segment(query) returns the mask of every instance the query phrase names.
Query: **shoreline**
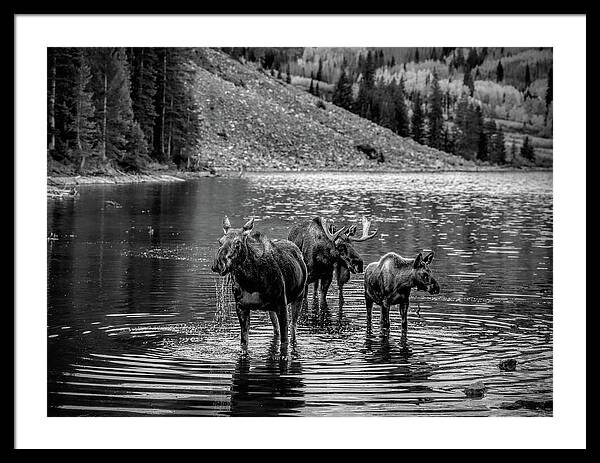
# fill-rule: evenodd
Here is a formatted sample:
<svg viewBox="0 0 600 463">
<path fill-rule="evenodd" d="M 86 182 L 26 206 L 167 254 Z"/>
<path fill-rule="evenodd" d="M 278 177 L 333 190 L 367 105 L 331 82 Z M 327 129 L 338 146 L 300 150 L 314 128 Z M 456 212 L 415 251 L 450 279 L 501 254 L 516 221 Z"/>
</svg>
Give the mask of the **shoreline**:
<svg viewBox="0 0 600 463">
<path fill-rule="evenodd" d="M 129 174 L 120 172 L 115 174 L 47 174 L 47 186 L 48 192 L 63 188 L 71 188 L 77 186 L 107 184 L 111 185 L 122 184 L 151 183 L 169 183 L 182 182 L 195 179 L 223 177 L 225 178 L 240 177 L 239 170 L 224 169 L 213 173 L 206 171 L 192 172 L 169 170 L 146 173 Z M 440 173 L 463 172 L 552 172 L 554 168 L 544 167 L 507 167 L 477 166 L 472 168 L 440 169 L 430 169 L 426 168 L 416 169 L 341 169 L 337 168 L 327 169 L 250 169 L 243 172 L 241 176 L 248 174 L 253 174 L 320 173 L 389 173 L 393 174 L 410 173 Z"/>
<path fill-rule="evenodd" d="M 114 174 L 47 174 L 47 188 L 82 186 L 80 185 L 117 184 L 152 183 L 156 182 L 169 183 L 186 181 L 192 179 L 212 176 L 208 172 L 161 171 L 151 173 L 142 173 L 130 174 L 121 172 Z"/>
</svg>

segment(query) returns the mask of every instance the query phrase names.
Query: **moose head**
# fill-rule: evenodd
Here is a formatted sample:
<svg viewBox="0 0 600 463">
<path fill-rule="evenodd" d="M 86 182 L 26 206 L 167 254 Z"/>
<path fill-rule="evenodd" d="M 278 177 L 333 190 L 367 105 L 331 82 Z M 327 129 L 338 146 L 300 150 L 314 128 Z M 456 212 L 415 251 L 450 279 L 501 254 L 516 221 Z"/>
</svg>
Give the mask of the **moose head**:
<svg viewBox="0 0 600 463">
<path fill-rule="evenodd" d="M 433 278 L 430 265 L 434 257 L 434 252 L 430 251 L 424 258 L 421 252 L 415 258 L 413 266 L 413 285 L 419 290 L 426 291 L 432 294 L 437 294 L 441 291 L 438 282 Z"/>
<path fill-rule="evenodd" d="M 323 229 L 325 233 L 334 246 L 336 255 L 348 268 L 353 273 L 362 273 L 363 269 L 363 261 L 361 257 L 352 246 L 352 242 L 362 242 L 373 238 L 377 233 L 377 231 L 369 232 L 371 221 L 363 216 L 362 223 L 363 228 L 361 237 L 356 237 L 357 226 L 353 225 L 349 228 L 343 227 L 336 232 L 334 224 L 329 224 L 322 220 Z"/>
<path fill-rule="evenodd" d="M 254 218 L 252 218 L 245 223 L 242 228 L 238 229 L 232 228 L 228 216 L 223 217 L 223 234 L 219 240 L 219 248 L 217 249 L 211 270 L 223 276 L 232 271 L 233 268 L 244 261 L 248 252 L 247 239 L 253 229 L 254 223 Z"/>
</svg>

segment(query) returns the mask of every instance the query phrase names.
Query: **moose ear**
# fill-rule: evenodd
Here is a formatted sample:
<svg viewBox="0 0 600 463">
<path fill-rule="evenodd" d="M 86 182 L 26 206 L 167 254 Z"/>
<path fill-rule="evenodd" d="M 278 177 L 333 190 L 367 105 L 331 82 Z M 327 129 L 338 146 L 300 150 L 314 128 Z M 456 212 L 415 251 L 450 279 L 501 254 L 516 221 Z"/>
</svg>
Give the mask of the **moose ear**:
<svg viewBox="0 0 600 463">
<path fill-rule="evenodd" d="M 433 260 L 434 256 L 434 252 L 432 251 L 431 251 L 423 258 L 424 262 L 428 265 L 430 265 Z"/>
<path fill-rule="evenodd" d="M 223 221 L 223 228 L 224 234 L 227 234 L 228 230 L 232 227 L 231 226 L 228 216 L 224 216 Z"/>
<path fill-rule="evenodd" d="M 252 218 L 246 222 L 243 227 L 243 234 L 247 235 L 252 231 L 254 223 L 254 218 Z"/>
<path fill-rule="evenodd" d="M 348 230 L 346 234 L 348 235 L 346 236 L 353 236 L 355 235 L 357 230 L 357 226 L 356 225 L 352 225 Z"/>
<path fill-rule="evenodd" d="M 421 252 L 419 252 L 414 261 L 414 265 L 413 266 L 415 269 L 421 267 L 423 264 L 423 257 Z"/>
</svg>

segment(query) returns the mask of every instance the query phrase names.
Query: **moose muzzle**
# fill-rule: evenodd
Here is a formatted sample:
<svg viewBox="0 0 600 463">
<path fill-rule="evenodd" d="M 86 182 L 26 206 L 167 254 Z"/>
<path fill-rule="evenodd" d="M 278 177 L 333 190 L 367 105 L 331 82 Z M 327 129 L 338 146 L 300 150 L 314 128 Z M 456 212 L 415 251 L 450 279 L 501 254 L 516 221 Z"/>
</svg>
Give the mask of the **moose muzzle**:
<svg viewBox="0 0 600 463">
<path fill-rule="evenodd" d="M 439 294 L 440 290 L 440 287 L 437 281 L 433 278 L 431 278 L 431 282 L 430 283 L 427 287 L 427 291 L 431 294 Z"/>
<path fill-rule="evenodd" d="M 215 258 L 211 267 L 212 271 L 219 274 L 219 275 L 224 276 L 227 272 L 227 268 L 225 264 L 222 259 L 216 258 Z"/>
<path fill-rule="evenodd" d="M 349 264 L 348 266 L 351 272 L 357 274 L 359 274 L 363 272 L 363 260 L 361 259 L 353 259 L 347 264 Z"/>
</svg>

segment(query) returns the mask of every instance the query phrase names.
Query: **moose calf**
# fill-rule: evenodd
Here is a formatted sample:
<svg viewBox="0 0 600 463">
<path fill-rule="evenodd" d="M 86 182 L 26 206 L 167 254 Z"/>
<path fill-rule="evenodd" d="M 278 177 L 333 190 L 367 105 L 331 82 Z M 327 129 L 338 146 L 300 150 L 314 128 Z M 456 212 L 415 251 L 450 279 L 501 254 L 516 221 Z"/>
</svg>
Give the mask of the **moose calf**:
<svg viewBox="0 0 600 463">
<path fill-rule="evenodd" d="M 407 315 L 411 288 L 415 287 L 419 290 L 427 291 L 432 294 L 438 294 L 440 290 L 439 284 L 431 275 L 430 265 L 434 256 L 434 252 L 430 252 L 424 258 L 420 252 L 415 259 L 407 259 L 395 253 L 391 252 L 386 254 L 377 262 L 370 263 L 366 268 L 364 275 L 364 285 L 367 314 L 367 322 L 370 327 L 373 302 L 381 306 L 381 328 L 388 331 L 390 325 L 389 316 L 390 306 L 399 304 L 402 321 L 402 330 L 407 331 Z"/>
</svg>

